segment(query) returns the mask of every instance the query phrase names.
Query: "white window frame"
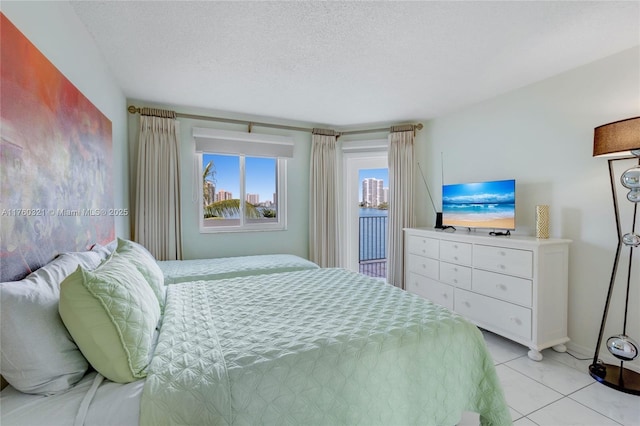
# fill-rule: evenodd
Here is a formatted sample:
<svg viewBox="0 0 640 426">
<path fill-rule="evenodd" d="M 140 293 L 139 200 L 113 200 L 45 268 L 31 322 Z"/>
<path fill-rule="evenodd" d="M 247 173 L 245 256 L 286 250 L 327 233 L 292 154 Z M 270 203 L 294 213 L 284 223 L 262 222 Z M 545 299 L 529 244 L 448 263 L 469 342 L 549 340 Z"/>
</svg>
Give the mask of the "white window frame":
<svg viewBox="0 0 640 426">
<path fill-rule="evenodd" d="M 287 229 L 287 158 L 293 158 L 293 138 L 283 136 L 265 135 L 226 131 L 214 129 L 194 128 L 193 131 L 198 169 L 199 173 L 194 173 L 194 176 L 201 176 L 203 153 L 237 156 L 240 158 L 240 225 L 204 226 L 203 191 L 203 183 L 201 178 L 197 178 L 198 194 L 198 221 L 200 233 L 256 232 L 267 231 L 281 231 Z M 245 157 L 263 157 L 276 159 L 277 177 L 276 176 L 277 212 L 276 221 L 260 223 L 247 223 L 244 213 L 246 196 L 245 174 Z"/>
</svg>

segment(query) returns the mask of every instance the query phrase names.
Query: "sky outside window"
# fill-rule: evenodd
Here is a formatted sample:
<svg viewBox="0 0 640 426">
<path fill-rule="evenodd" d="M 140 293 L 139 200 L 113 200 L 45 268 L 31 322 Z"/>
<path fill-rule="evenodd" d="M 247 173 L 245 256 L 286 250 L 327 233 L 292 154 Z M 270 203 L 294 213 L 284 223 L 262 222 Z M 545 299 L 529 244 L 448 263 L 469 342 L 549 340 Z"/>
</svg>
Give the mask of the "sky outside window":
<svg viewBox="0 0 640 426">
<path fill-rule="evenodd" d="M 273 195 L 276 190 L 276 158 L 271 158 L 247 157 L 245 161 L 245 184 L 246 193 L 259 194 L 260 202 L 273 201 Z M 233 193 L 233 198 L 240 199 L 240 176 L 239 157 L 235 156 L 214 154 L 203 154 L 203 169 L 212 160 L 214 164 L 216 193 L 221 190 L 227 191 Z"/>
<path fill-rule="evenodd" d="M 264 202 L 268 201 L 275 202 L 273 194 L 276 192 L 276 158 L 247 157 L 245 161 L 246 194 L 259 194 L 259 202 Z"/>
</svg>

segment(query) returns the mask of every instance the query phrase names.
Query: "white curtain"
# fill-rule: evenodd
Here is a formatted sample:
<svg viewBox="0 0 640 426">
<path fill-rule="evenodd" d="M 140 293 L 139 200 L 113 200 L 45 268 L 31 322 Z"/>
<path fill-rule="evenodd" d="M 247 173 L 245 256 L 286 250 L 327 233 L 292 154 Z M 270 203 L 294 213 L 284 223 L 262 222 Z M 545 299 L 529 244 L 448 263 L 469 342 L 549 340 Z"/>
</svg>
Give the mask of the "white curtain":
<svg viewBox="0 0 640 426">
<path fill-rule="evenodd" d="M 415 226 L 414 203 L 413 167 L 414 131 L 413 126 L 401 126 L 392 128 L 389 137 L 388 167 L 389 175 L 389 185 L 388 236 L 389 240 L 388 247 L 388 269 L 387 278 L 389 283 L 400 288 L 404 288 L 404 237 L 403 228 Z"/>
<path fill-rule="evenodd" d="M 328 130 L 321 130 L 315 129 L 312 138 L 312 147 L 310 169 L 310 187 L 309 248 L 310 260 L 322 267 L 338 267 L 339 259 L 338 195 L 337 172 L 337 153 L 336 149 L 337 139 L 335 132 Z"/>
<path fill-rule="evenodd" d="M 145 247 L 159 260 L 182 260 L 181 216 L 180 211 L 180 149 L 179 124 L 175 119 L 175 112 L 172 118 L 166 118 L 172 111 L 165 111 L 164 117 L 140 115 L 140 125 L 138 159 L 134 239 Z"/>
</svg>

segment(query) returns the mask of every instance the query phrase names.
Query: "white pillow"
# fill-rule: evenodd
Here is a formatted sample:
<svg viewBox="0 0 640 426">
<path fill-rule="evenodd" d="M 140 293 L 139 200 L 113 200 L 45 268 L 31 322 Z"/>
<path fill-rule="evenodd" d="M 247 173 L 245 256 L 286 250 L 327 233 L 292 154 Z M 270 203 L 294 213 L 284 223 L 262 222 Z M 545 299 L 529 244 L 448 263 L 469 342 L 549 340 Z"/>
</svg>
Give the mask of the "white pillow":
<svg viewBox="0 0 640 426">
<path fill-rule="evenodd" d="M 118 242 L 117 240 L 113 240 L 113 241 L 109 243 L 105 246 L 102 245 L 97 243 L 91 248 L 91 252 L 95 252 L 99 254 L 102 259 L 103 260 L 104 260 L 115 251 Z"/>
<path fill-rule="evenodd" d="M 92 270 L 98 267 L 107 257 L 103 257 L 100 253 L 92 251 L 85 251 L 83 252 L 69 252 L 63 253 L 64 255 L 73 257 L 77 260 L 79 265 L 88 270 Z M 61 253 L 58 257 L 62 256 Z"/>
<path fill-rule="evenodd" d="M 67 253 L 60 256 L 20 281 L 0 283 L 0 373 L 16 389 L 25 393 L 48 395 L 67 390 L 82 378 L 88 368 L 88 364 L 69 334 L 58 313 L 60 283 L 80 265 L 93 269 L 93 256 L 79 256 Z"/>
</svg>

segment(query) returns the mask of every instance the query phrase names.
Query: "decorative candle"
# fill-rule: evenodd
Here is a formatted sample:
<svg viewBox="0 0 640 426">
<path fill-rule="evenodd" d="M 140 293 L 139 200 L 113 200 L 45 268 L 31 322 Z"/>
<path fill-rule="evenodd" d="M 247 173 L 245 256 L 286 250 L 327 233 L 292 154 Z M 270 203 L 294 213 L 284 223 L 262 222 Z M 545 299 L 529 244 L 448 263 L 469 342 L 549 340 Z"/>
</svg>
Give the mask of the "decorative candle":
<svg viewBox="0 0 640 426">
<path fill-rule="evenodd" d="M 549 205 L 536 205 L 536 237 L 545 239 L 549 237 Z"/>
</svg>

